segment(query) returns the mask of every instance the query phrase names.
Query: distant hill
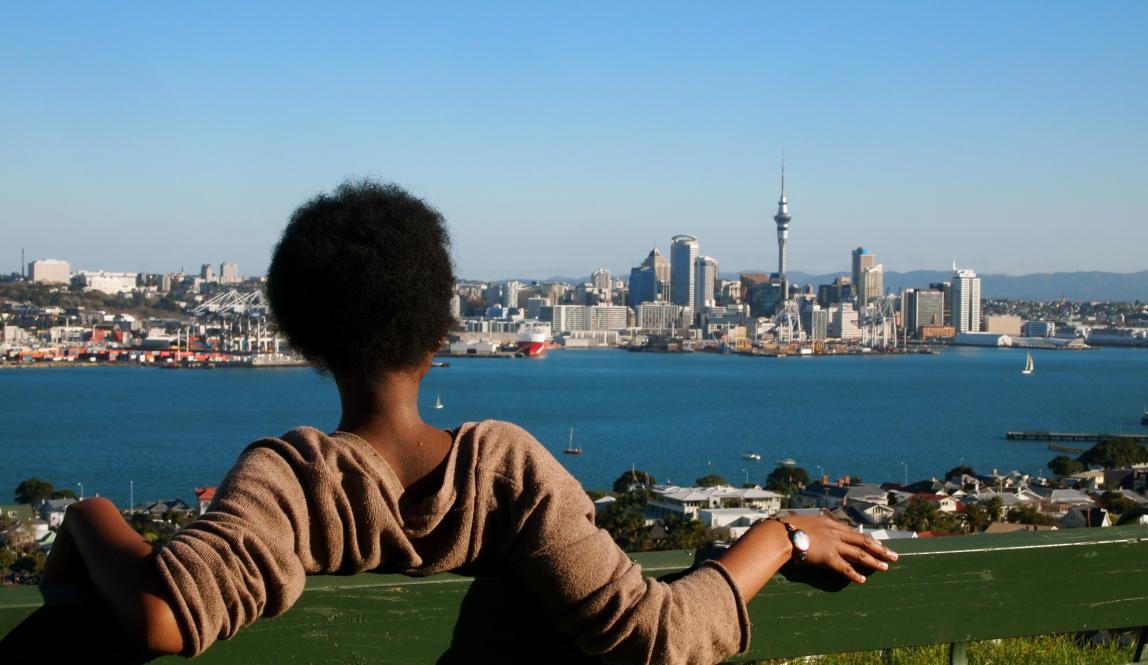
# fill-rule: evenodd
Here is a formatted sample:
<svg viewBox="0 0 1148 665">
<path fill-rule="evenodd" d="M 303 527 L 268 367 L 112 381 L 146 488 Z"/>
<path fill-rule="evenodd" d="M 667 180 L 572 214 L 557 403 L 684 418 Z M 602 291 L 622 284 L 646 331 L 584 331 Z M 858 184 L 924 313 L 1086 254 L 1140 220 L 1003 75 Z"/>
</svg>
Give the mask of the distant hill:
<svg viewBox="0 0 1148 665">
<path fill-rule="evenodd" d="M 1050 300 L 1063 299 L 1078 301 L 1148 302 L 1148 270 L 1132 273 L 1118 273 L 1094 271 L 1043 273 L 1017 276 L 982 274 L 982 297 L 1033 300 Z M 896 293 L 903 288 L 926 288 L 931 283 L 949 281 L 952 277 L 952 271 L 931 271 L 886 272 L 884 276 L 886 290 Z M 824 274 L 815 274 L 793 271 L 789 274 L 795 283 L 816 285 L 831 283 L 836 276 L 849 274 L 844 272 Z M 571 278 L 555 276 L 542 281 L 560 281 L 570 283 L 589 282 L 589 276 Z M 738 279 L 739 273 L 724 273 L 720 276 L 725 279 Z M 522 278 L 522 282 L 529 283 L 536 280 Z M 614 278 L 627 279 L 625 275 Z"/>
</svg>

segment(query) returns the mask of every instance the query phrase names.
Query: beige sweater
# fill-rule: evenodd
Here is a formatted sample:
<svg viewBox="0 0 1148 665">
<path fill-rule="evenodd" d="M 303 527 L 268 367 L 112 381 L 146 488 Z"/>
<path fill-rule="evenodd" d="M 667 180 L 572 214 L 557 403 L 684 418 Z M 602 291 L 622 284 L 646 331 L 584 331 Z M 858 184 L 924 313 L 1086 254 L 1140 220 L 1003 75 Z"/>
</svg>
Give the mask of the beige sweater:
<svg viewBox="0 0 1148 665">
<path fill-rule="evenodd" d="M 487 421 L 460 426 L 447 460 L 443 486 L 420 503 L 409 501 L 391 468 L 369 444 L 349 433 L 324 434 L 312 428 L 298 428 L 277 439 L 263 439 L 248 446 L 222 483 L 208 512 L 181 532 L 157 555 L 157 566 L 172 597 L 176 616 L 190 640 L 185 655 L 199 654 L 217 639 L 226 639 L 261 616 L 275 616 L 290 608 L 303 592 L 305 575 L 378 571 L 420 576 L 461 569 L 469 574 L 506 570 L 537 596 L 544 610 L 587 653 L 605 656 L 606 661 L 637 663 L 713 663 L 748 648 L 749 623 L 745 605 L 727 572 L 714 561 L 669 584 L 643 578 L 639 569 L 593 521 L 594 507 L 579 484 L 527 431 L 506 422 Z"/>
</svg>

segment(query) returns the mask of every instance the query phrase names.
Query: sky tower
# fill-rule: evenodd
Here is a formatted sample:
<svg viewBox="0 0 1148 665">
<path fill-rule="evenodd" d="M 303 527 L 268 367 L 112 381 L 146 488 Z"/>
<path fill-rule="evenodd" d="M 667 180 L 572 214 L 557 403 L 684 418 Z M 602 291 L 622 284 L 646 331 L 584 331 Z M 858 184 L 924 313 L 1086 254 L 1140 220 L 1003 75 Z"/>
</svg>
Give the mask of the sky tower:
<svg viewBox="0 0 1148 665">
<path fill-rule="evenodd" d="M 788 202 L 785 195 L 784 164 L 784 158 L 783 156 L 781 168 L 781 194 L 778 203 L 778 212 L 773 218 L 777 226 L 777 235 L 779 251 L 778 258 L 778 277 L 784 280 L 786 273 L 786 246 L 788 235 L 788 229 L 791 218 L 789 214 Z"/>
</svg>

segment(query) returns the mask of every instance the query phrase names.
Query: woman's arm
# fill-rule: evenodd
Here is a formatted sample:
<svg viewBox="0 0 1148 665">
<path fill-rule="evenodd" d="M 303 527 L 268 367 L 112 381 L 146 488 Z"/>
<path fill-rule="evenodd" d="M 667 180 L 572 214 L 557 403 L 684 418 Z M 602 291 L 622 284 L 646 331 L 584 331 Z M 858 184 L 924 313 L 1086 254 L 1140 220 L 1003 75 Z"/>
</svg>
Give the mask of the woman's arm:
<svg viewBox="0 0 1148 665">
<path fill-rule="evenodd" d="M 153 547 L 131 528 L 111 502 L 105 499 L 97 498 L 79 502 L 69 507 L 45 566 L 41 584 L 48 585 L 63 583 L 90 584 L 108 605 L 127 632 L 144 649 L 151 653 L 178 653 L 183 650 L 184 641 L 154 562 Z"/>
<path fill-rule="evenodd" d="M 857 569 L 886 570 L 889 562 L 897 560 L 897 555 L 872 537 L 856 532 L 829 516 L 793 517 L 785 520 L 809 534 L 810 544 L 805 563 L 834 571 L 854 582 L 864 583 L 866 579 Z M 729 573 L 744 599 L 752 598 L 776 572 L 792 558 L 793 550 L 785 525 L 776 520 L 766 520 L 757 523 L 724 554 L 719 560 Z"/>
</svg>

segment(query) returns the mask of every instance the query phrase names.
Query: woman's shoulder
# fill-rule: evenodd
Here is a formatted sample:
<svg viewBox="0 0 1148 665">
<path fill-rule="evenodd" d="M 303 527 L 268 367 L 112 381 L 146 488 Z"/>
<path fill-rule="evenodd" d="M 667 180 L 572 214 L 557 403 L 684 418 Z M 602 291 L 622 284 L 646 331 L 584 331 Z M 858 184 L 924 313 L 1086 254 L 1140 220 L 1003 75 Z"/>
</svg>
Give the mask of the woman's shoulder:
<svg viewBox="0 0 1148 665">
<path fill-rule="evenodd" d="M 469 446 L 474 450 L 477 467 L 515 478 L 528 485 L 550 481 L 557 475 L 568 475 L 565 469 L 535 436 L 517 424 L 498 420 L 486 420 L 464 424 L 459 430 L 460 444 Z"/>
</svg>

